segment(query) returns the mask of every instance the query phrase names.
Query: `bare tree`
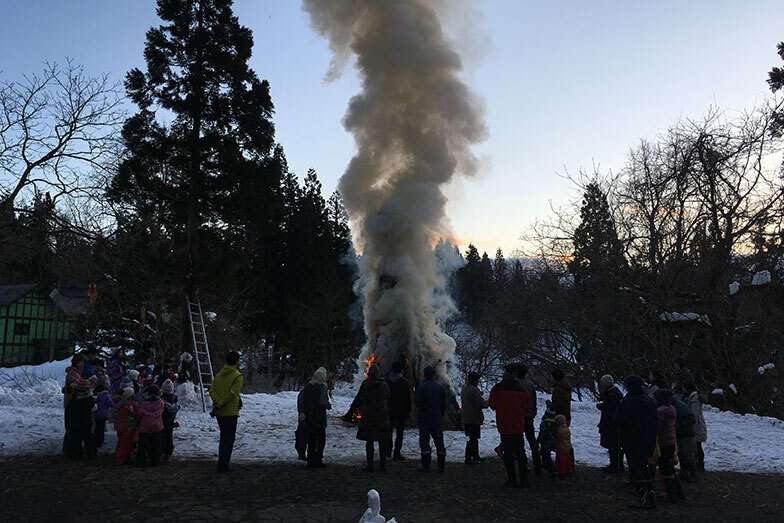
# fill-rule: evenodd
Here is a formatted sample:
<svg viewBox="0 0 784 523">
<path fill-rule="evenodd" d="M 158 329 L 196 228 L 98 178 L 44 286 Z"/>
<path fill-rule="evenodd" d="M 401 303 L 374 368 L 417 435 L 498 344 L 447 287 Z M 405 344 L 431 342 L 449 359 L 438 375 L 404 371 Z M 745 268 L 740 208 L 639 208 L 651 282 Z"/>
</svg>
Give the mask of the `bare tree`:
<svg viewBox="0 0 784 523">
<path fill-rule="evenodd" d="M 60 198 L 87 196 L 101 187 L 100 178 L 91 175 L 104 173 L 117 151 L 118 132 L 124 117 L 120 106 L 122 98 L 118 85 L 110 82 L 108 74 L 92 77 L 86 75 L 82 67 L 68 60 L 64 69 L 47 62 L 41 74 L 26 76 L 20 82 L 0 81 L 0 208 L 13 210 L 16 202 L 27 194 L 49 193 L 55 204 Z"/>
</svg>

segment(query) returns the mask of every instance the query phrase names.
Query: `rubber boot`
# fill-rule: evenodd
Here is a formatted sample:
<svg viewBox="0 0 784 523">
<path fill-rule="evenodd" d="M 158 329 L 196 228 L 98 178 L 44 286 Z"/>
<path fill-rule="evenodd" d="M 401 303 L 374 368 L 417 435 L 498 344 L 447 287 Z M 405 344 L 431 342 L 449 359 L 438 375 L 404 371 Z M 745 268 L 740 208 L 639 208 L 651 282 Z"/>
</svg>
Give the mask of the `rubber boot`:
<svg viewBox="0 0 784 523">
<path fill-rule="evenodd" d="M 363 471 L 368 472 L 373 472 L 374 468 L 374 447 L 371 441 L 366 446 L 366 454 L 367 464 Z"/>
<path fill-rule="evenodd" d="M 507 483 L 506 481 L 505 486 L 512 487 L 517 487 L 517 481 L 515 467 L 513 460 L 504 460 L 504 463 L 506 470 L 508 478 Z"/>
<path fill-rule="evenodd" d="M 398 439 L 399 438 L 396 438 L 394 444 L 394 449 L 393 458 L 392 456 L 393 461 L 400 461 L 406 459 L 402 456 L 401 452 L 402 448 L 402 438 Z"/>
<path fill-rule="evenodd" d="M 674 477 L 667 477 L 665 479 L 666 495 L 666 499 L 668 503 L 677 503 L 678 499 L 676 491 L 676 481 Z"/>
<path fill-rule="evenodd" d="M 540 475 L 542 468 L 540 456 L 538 449 L 532 449 L 532 454 L 533 470 L 535 474 Z"/>
<path fill-rule="evenodd" d="M 676 475 L 674 479 L 675 491 L 676 496 L 678 500 L 685 500 L 686 498 L 685 494 L 682 487 L 679 477 Z"/>
<path fill-rule="evenodd" d="M 519 481 L 520 486 L 525 488 L 530 486 L 528 479 L 528 474 L 527 463 L 523 459 L 518 462 L 518 467 L 520 471 L 520 483 Z"/>
<path fill-rule="evenodd" d="M 438 453 L 437 455 L 438 469 L 439 473 L 443 473 L 445 468 L 445 464 L 446 454 L 444 453 Z"/>
<path fill-rule="evenodd" d="M 430 452 L 423 452 L 421 455 L 421 467 L 419 470 L 423 472 L 428 472 L 430 468 L 430 466 L 432 455 Z"/>
<path fill-rule="evenodd" d="M 479 452 L 479 444 L 478 440 L 474 440 L 472 447 L 472 457 L 474 461 L 480 463 L 485 461 L 485 458 L 480 457 Z"/>
</svg>

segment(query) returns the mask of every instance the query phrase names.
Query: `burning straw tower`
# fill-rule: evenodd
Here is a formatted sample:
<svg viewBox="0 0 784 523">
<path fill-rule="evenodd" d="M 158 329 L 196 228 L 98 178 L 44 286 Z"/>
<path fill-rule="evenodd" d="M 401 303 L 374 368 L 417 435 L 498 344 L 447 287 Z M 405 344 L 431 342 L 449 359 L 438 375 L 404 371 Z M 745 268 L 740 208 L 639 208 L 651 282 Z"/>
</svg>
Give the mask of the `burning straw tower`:
<svg viewBox="0 0 784 523">
<path fill-rule="evenodd" d="M 351 99 L 343 124 L 353 135 L 358 148 L 339 184 L 361 257 L 358 287 L 364 300 L 364 322 L 368 340 L 359 357 L 360 377 L 371 361 L 379 363 L 385 375 L 395 360 L 406 362 L 417 382 L 426 364 L 434 366 L 442 383 L 451 383 L 445 369 L 456 343 L 443 332 L 438 322 L 453 306 L 447 295 L 438 291 L 445 284 L 436 272 L 433 241 L 449 232 L 442 189 L 456 173 L 472 175 L 478 164 L 469 147 L 483 139 L 486 133 L 480 102 L 459 78 L 462 67 L 461 58 L 443 32 L 440 16 L 457 3 L 444 0 L 304 0 L 304 7 L 315 30 L 328 38 L 334 56 L 326 79 L 335 79 L 353 56 L 362 81 L 362 91 Z"/>
</svg>

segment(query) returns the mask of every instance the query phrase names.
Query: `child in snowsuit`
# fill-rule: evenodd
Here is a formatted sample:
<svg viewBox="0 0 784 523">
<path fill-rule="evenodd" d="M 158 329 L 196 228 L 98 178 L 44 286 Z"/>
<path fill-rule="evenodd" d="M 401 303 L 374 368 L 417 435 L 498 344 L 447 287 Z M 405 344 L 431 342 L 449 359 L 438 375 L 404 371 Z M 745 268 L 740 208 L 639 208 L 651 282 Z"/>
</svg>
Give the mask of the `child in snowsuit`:
<svg viewBox="0 0 784 523">
<path fill-rule="evenodd" d="M 153 384 L 146 387 L 144 400 L 139 409 L 141 417 L 139 428 L 139 442 L 137 452 L 137 465 L 141 467 L 145 467 L 148 456 L 153 467 L 157 467 L 160 463 L 161 457 L 161 436 L 163 429 L 163 424 L 162 417 L 165 406 L 164 402 L 160 397 L 160 391 L 156 385 Z"/>
<path fill-rule="evenodd" d="M 121 398 L 115 414 L 115 419 L 114 424 L 118 440 L 115 451 L 114 460 L 115 465 L 122 465 L 131 461 L 133 457 L 133 447 L 138 425 L 138 421 L 140 416 L 138 404 L 134 400 L 134 391 L 132 387 L 121 389 Z"/>
<path fill-rule="evenodd" d="M 657 435 L 660 454 L 658 461 L 658 465 L 664 479 L 667 495 L 667 502 L 676 503 L 683 495 L 679 482 L 675 474 L 674 465 L 676 442 L 676 410 L 672 403 L 672 392 L 667 389 L 659 389 L 653 394 L 657 407 Z"/>
<path fill-rule="evenodd" d="M 556 413 L 552 408 L 548 408 L 542 418 L 540 425 L 538 440 L 542 466 L 548 473 L 551 478 L 555 478 L 555 468 L 552 459 L 552 452 L 555 451 L 558 439 L 558 424 L 555 420 Z"/>
<path fill-rule="evenodd" d="M 556 456 L 555 471 L 559 477 L 566 477 L 572 475 L 574 471 L 573 463 L 571 455 L 572 451 L 571 438 L 570 430 L 566 423 L 566 416 L 559 414 L 554 419 L 558 426 L 558 437 L 556 445 Z"/>
<path fill-rule="evenodd" d="M 161 443 L 162 459 L 164 463 L 170 461 L 174 449 L 173 440 L 173 431 L 175 427 L 175 420 L 177 413 L 180 408 L 177 397 L 174 393 L 174 384 L 170 379 L 166 379 L 163 383 L 162 390 L 163 394 L 162 399 L 164 402 L 164 409 L 162 417 L 163 425 L 162 439 Z"/>
<path fill-rule="evenodd" d="M 93 435 L 95 448 L 101 447 L 105 438 L 105 428 L 110 409 L 114 407 L 114 403 L 108 390 L 106 384 L 100 382 L 95 388 L 94 392 L 97 396 L 96 402 L 97 408 L 93 412 L 94 428 Z"/>
</svg>

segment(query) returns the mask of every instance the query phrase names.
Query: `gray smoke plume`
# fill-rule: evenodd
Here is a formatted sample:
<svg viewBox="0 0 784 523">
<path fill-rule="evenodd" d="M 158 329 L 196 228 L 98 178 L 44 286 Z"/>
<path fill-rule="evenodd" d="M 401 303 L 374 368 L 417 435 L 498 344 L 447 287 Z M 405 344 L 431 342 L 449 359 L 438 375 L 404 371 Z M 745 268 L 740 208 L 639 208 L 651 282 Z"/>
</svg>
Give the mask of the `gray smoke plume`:
<svg viewBox="0 0 784 523">
<path fill-rule="evenodd" d="M 353 134 L 358 150 L 340 181 L 339 188 L 352 224 L 352 230 L 361 255 L 358 288 L 363 298 L 365 330 L 368 340 L 359 357 L 360 377 L 371 359 L 378 362 L 385 374 L 396 359 L 408 363 L 416 379 L 421 379 L 424 366 L 433 365 L 444 382 L 451 383 L 445 370 L 456 345 L 437 323 L 455 308 L 443 289 L 443 277 L 436 269 L 433 246 L 438 239 L 450 233 L 442 188 L 458 173 L 469 176 L 477 171 L 477 162 L 469 147 L 485 138 L 486 132 L 481 103 L 459 78 L 462 60 L 444 33 L 441 21 L 444 10 L 457 4 L 440 0 L 303 0 L 303 8 L 310 16 L 312 28 L 328 39 L 334 56 L 326 80 L 335 79 L 354 56 L 362 83 L 362 91 L 351 99 L 343 124 Z"/>
</svg>

